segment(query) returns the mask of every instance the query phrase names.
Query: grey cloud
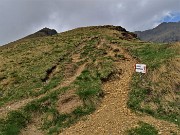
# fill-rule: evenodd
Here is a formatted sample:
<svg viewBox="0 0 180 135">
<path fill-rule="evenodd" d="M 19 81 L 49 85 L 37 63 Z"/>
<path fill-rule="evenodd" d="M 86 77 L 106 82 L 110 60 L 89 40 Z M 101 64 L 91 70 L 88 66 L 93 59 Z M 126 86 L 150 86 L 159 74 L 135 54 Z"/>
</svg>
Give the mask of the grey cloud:
<svg viewBox="0 0 180 135">
<path fill-rule="evenodd" d="M 113 25 L 120 25 L 131 31 L 138 30 L 143 30 L 151 28 L 160 23 L 163 18 L 169 13 L 174 12 L 179 12 L 180 2 L 179 0 L 1 0 L 0 5 L 0 44 L 4 44 L 6 43 L 20 38 L 38 30 L 45 26 L 47 27 L 54 28 L 60 32 L 61 31 L 83 26 L 96 25 L 112 24 Z"/>
</svg>

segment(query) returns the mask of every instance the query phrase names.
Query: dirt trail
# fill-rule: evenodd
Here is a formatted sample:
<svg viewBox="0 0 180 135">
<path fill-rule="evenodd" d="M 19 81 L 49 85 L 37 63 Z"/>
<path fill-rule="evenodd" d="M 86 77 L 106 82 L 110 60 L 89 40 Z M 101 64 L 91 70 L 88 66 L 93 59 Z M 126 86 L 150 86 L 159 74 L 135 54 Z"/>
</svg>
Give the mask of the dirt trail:
<svg viewBox="0 0 180 135">
<path fill-rule="evenodd" d="M 80 66 L 79 67 L 74 75 L 74 76 L 71 77 L 66 79 L 66 80 L 61 83 L 56 87 L 46 93 L 34 98 L 30 98 L 26 99 L 16 102 L 10 104 L 2 107 L 0 109 L 0 118 L 6 117 L 7 113 L 14 110 L 18 110 L 20 108 L 24 106 L 30 102 L 34 100 L 39 99 L 45 96 L 46 96 L 47 93 L 52 92 L 63 87 L 65 87 L 69 85 L 73 82 L 75 81 L 75 80 L 81 73 L 84 69 L 87 63 L 84 64 Z"/>
<path fill-rule="evenodd" d="M 177 126 L 175 124 L 171 123 L 161 120 L 156 119 L 150 116 L 138 116 L 134 113 L 129 110 L 126 104 L 128 99 L 129 85 L 130 80 L 132 75 L 134 71 L 134 64 L 137 62 L 130 56 L 121 48 L 113 45 L 113 49 L 114 47 L 119 49 L 121 54 L 123 54 L 127 59 L 123 61 L 116 62 L 117 68 L 122 69 L 123 73 L 122 74 L 118 80 L 108 82 L 103 85 L 103 89 L 106 94 L 100 106 L 93 114 L 89 115 L 85 121 L 80 121 L 74 125 L 69 128 L 65 129 L 64 130 L 60 135 L 124 135 L 126 130 L 136 126 L 139 121 L 143 121 L 153 125 L 159 130 L 159 134 L 166 135 L 170 135 L 171 133 L 169 132 L 174 131 L 178 133 L 176 134 L 179 134 L 179 130 Z"/>
<path fill-rule="evenodd" d="M 27 98 L 29 99 L 25 99 L 15 102 L 9 104 L 9 102 L 7 106 L 7 104 L 1 107 L 0 110 L 0 118 L 2 118 L 7 117 L 5 116 L 9 113 L 8 112 L 12 111 L 17 110 L 25 105 L 35 99 L 36 98 Z"/>
</svg>

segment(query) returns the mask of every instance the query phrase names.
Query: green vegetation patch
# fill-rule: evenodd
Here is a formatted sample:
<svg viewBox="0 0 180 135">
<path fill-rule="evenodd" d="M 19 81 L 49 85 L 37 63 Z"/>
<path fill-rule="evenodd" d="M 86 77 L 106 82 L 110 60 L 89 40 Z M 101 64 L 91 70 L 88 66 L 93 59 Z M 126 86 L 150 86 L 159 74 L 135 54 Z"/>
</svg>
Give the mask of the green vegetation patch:
<svg viewBox="0 0 180 135">
<path fill-rule="evenodd" d="M 3 118 L 0 122 L 1 127 L 0 129 L 0 133 L 2 133 L 4 135 L 14 135 L 19 134 L 21 129 L 24 128 L 30 119 L 29 115 L 26 113 L 25 115 L 25 112 L 19 111 L 13 111 L 9 113 L 8 116 L 7 120 L 3 120 Z"/>
<path fill-rule="evenodd" d="M 99 93 L 102 92 L 101 87 L 101 82 L 100 78 L 96 77 L 98 76 L 93 76 L 89 70 L 84 70 L 82 73 L 77 79 L 75 83 L 77 85 L 78 85 L 77 95 L 82 99 L 84 104 L 88 106 L 88 105 L 93 106 L 95 106 L 92 104 L 94 104 L 93 102 L 96 96 L 98 97 Z"/>
<path fill-rule="evenodd" d="M 47 96 L 41 98 L 33 101 L 28 104 L 24 107 L 19 110 L 15 111 L 11 111 L 5 119 L 1 119 L 0 124 L 1 125 L 0 129 L 0 133 L 3 135 L 18 135 L 22 129 L 26 127 L 28 125 L 26 124 L 31 124 L 32 119 L 34 115 L 42 116 L 45 114 L 49 113 L 53 114 L 54 120 L 59 119 L 60 115 L 61 116 L 57 111 L 55 107 L 56 107 L 55 105 L 58 99 L 58 95 L 64 92 L 69 89 L 66 87 L 59 90 L 57 90 L 48 94 L 47 95 Z"/>
<path fill-rule="evenodd" d="M 128 135 L 158 135 L 158 131 L 154 128 L 156 127 L 153 127 L 153 126 L 143 122 L 140 122 L 138 127 L 130 129 L 128 132 Z"/>
<path fill-rule="evenodd" d="M 147 64 L 149 69 L 154 69 L 158 68 L 161 64 L 165 63 L 167 60 L 168 59 L 169 59 L 176 55 L 175 50 L 171 49 L 168 44 L 147 44 L 141 47 L 136 49 L 132 49 L 132 53 L 137 57 L 143 62 Z"/>
<path fill-rule="evenodd" d="M 168 44 L 140 43 L 136 41 L 134 45 L 125 41 L 124 47 L 128 49 L 132 55 L 138 59 L 142 63 L 147 65 L 147 73 L 141 75 L 138 73 L 134 73 L 131 83 L 131 90 L 129 96 L 128 106 L 135 111 L 145 112 L 157 118 L 164 119 L 172 122 L 178 125 L 180 124 L 180 109 L 178 106 L 180 97 L 177 93 L 177 86 L 180 82 L 180 78 L 178 74 L 179 63 L 179 59 L 176 57 L 179 55 L 178 46 L 179 45 L 173 44 L 172 45 Z"/>
</svg>

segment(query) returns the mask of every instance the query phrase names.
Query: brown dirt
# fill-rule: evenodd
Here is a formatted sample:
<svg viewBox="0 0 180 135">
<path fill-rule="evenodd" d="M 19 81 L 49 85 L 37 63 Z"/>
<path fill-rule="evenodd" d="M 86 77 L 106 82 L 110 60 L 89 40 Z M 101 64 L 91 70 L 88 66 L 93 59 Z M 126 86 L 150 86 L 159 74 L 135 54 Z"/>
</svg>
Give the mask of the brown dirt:
<svg viewBox="0 0 180 135">
<path fill-rule="evenodd" d="M 57 89 L 68 86 L 69 85 L 73 82 L 74 82 L 76 78 L 80 75 L 83 70 L 84 70 L 87 63 L 84 64 L 78 67 L 78 69 L 77 69 L 75 74 L 74 75 L 74 76 L 68 78 L 62 83 L 58 86 L 55 88 Z"/>
<path fill-rule="evenodd" d="M 58 110 L 60 114 L 66 113 L 70 113 L 75 109 L 78 107 L 83 105 L 82 101 L 80 100 L 77 94 L 76 95 L 74 90 L 70 90 L 68 91 L 67 91 L 62 95 L 59 96 L 59 99 L 57 103 L 57 110 Z"/>
<path fill-rule="evenodd" d="M 131 111 L 127 106 L 128 95 L 129 89 L 129 83 L 131 79 L 131 77 L 134 71 L 134 65 L 136 62 L 132 57 L 127 54 L 122 48 L 116 46 L 116 48 L 119 48 L 121 54 L 122 54 L 128 59 L 116 62 L 117 68 L 122 69 L 123 72 L 119 80 L 110 81 L 104 84 L 103 87 L 104 92 L 106 93 L 101 105 L 100 106 L 94 113 L 88 116 L 86 121 L 80 121 L 71 127 L 64 130 L 60 135 L 122 135 L 126 134 L 125 132 L 129 129 L 136 126 L 139 121 L 142 121 L 151 124 L 156 127 L 159 131 L 159 134 L 166 135 L 170 135 L 172 131 L 177 132 L 178 135 L 180 133 L 178 128 L 176 124 L 170 123 L 166 121 L 156 119 L 150 116 L 145 115 L 144 117 L 141 113 L 141 115 L 138 115 L 132 112 Z M 112 51 L 111 54 L 109 55 L 112 55 Z"/>
<path fill-rule="evenodd" d="M 72 62 L 76 63 L 81 61 L 79 52 L 78 54 L 73 54 L 72 57 Z"/>
<path fill-rule="evenodd" d="M 37 115 L 33 117 L 33 119 L 30 124 L 26 125 L 28 126 L 22 130 L 21 129 L 20 135 L 43 135 L 45 134 L 41 131 L 43 130 L 40 130 L 41 126 L 40 128 L 41 122 L 41 117 Z"/>
<path fill-rule="evenodd" d="M 8 105 L 5 105 L 0 108 L 0 118 L 2 118 L 6 117 L 6 116 L 8 112 L 16 110 L 20 108 L 33 100 L 35 99 L 33 98 L 29 99 L 31 98 L 27 99 L 26 99 L 16 102 L 9 103 Z"/>
<path fill-rule="evenodd" d="M 41 132 L 43 131 L 38 130 L 36 126 L 33 124 L 28 125 L 25 129 L 23 129 L 20 134 L 21 135 L 45 135 Z M 30 129 L 32 130 L 29 130 Z"/>
</svg>

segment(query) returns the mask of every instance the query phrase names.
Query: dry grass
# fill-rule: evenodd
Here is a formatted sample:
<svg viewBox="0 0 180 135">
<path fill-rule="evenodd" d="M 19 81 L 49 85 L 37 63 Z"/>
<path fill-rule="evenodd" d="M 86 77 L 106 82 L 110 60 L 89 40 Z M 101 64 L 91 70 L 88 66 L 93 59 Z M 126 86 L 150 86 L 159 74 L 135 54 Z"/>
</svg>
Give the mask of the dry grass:
<svg viewBox="0 0 180 135">
<path fill-rule="evenodd" d="M 168 93 L 173 95 L 177 96 L 176 92 L 178 92 L 180 87 L 179 88 L 180 82 L 180 56 L 179 58 L 180 52 L 180 43 L 177 43 L 170 48 L 172 48 L 176 50 L 178 54 L 175 57 L 168 59 L 166 63 L 164 63 L 157 69 L 152 72 L 152 76 L 149 76 L 149 79 L 153 81 L 151 82 L 155 84 L 160 84 L 160 86 L 156 86 L 159 88 L 155 88 L 159 91 L 165 90 L 166 89 Z"/>
<path fill-rule="evenodd" d="M 165 44 L 159 45 L 154 44 L 150 45 L 146 45 L 133 48 L 132 52 L 142 61 L 140 62 L 147 64 L 148 68 L 148 70 L 147 74 L 143 75 L 142 79 L 136 74 L 135 74 L 132 85 L 132 92 L 130 93 L 129 106 L 135 110 L 140 110 L 140 111 L 148 113 L 156 117 L 157 117 L 171 121 L 177 124 L 180 124 L 180 105 L 179 107 L 180 101 L 180 56 L 179 58 L 180 52 L 180 43 L 176 43 L 172 44 L 168 44 L 170 45 Z"/>
</svg>

